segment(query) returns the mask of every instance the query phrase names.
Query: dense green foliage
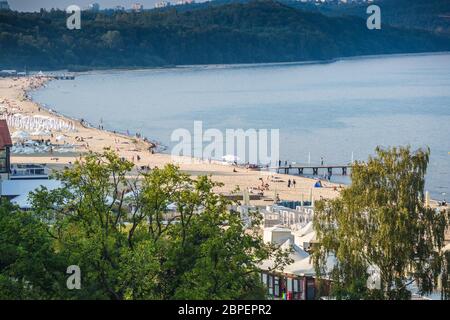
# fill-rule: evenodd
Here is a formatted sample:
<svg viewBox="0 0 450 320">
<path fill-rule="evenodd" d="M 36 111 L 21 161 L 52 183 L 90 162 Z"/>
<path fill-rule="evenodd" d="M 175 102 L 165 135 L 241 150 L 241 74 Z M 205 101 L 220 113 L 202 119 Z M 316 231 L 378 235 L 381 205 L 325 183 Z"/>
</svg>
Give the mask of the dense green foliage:
<svg viewBox="0 0 450 320">
<path fill-rule="evenodd" d="M 401 28 L 420 29 L 450 35 L 450 0 L 376 0 L 372 3 L 379 6 L 381 10 L 382 22 L 383 24 Z M 329 16 L 341 16 L 348 15 L 362 17 L 367 17 L 366 11 L 368 4 L 362 4 L 358 3 L 345 5 L 327 4 L 317 6 L 286 0 L 286 3 L 293 7 L 314 12 L 320 12 Z"/>
<path fill-rule="evenodd" d="M 194 180 L 171 165 L 142 174 L 138 180 L 126 178 L 133 166 L 130 162 L 120 159 L 112 151 L 106 151 L 102 154 L 90 154 L 70 168 L 58 173 L 57 177 L 64 183 L 64 187 L 50 192 L 44 189 L 36 191 L 32 196 L 33 212 L 20 212 L 4 202 L 0 208 L 0 298 L 21 299 L 33 298 L 96 299 L 241 299 L 266 298 L 259 278 L 258 265 L 262 260 L 272 257 L 282 266 L 287 262 L 287 253 L 279 250 L 273 245 L 265 245 L 256 231 L 260 220 L 259 215 L 254 214 L 253 225 L 249 230 L 243 225 L 239 213 L 229 210 L 229 201 L 211 191 L 217 185 L 206 176 Z M 66 286 L 66 268 L 72 265 L 80 266 L 81 273 L 81 289 L 68 290 Z M 168 204 L 176 204 L 176 213 L 167 209 Z"/>
<path fill-rule="evenodd" d="M 46 230 L 46 225 L 40 221 L 31 212 L 22 212 L 12 206 L 6 201 L 2 201 L 0 208 L 0 299 L 49 299 L 55 296 L 63 296 L 63 285 L 65 288 L 65 282 L 64 271 L 66 267 L 58 255 L 55 255 L 52 246 L 52 239 Z"/>
<path fill-rule="evenodd" d="M 450 284 L 448 277 L 449 263 L 449 255 L 445 256 L 441 251 L 444 245 L 444 235 L 448 222 L 448 212 L 440 212 L 424 206 L 424 179 L 429 159 L 429 151 L 418 150 L 415 154 L 408 148 L 394 148 L 386 150 L 377 149 L 377 156 L 369 159 L 368 163 L 357 163 L 352 171 L 352 184 L 335 200 L 318 202 L 314 218 L 314 226 L 319 244 L 313 255 L 316 272 L 324 277 L 324 273 L 333 280 L 332 289 L 334 296 L 340 299 L 409 299 L 411 294 L 408 284 L 415 281 L 421 293 L 430 293 L 438 287 L 440 277 L 443 297 L 448 297 Z M 329 254 L 336 256 L 337 265 L 331 270 L 325 270 L 324 264 Z M 378 271 L 380 282 L 378 286 L 370 286 L 369 269 Z"/>
<path fill-rule="evenodd" d="M 82 12 L 82 30 L 67 30 L 66 25 L 67 13 L 58 11 L 34 13 L 0 12 L 0 68 L 32 69 L 138 67 L 191 64 L 282 62 L 309 60 L 324 60 L 347 56 L 413 52 L 440 51 L 450 49 L 450 42 L 445 38 L 425 32 L 410 31 L 383 26 L 382 30 L 367 30 L 365 19 L 357 17 L 330 17 L 317 13 L 302 11 L 273 1 L 259 1 L 242 4 L 237 3 L 220 6 L 212 6 L 190 11 L 173 8 L 165 10 L 152 10 L 139 13 L 113 12 Z"/>
</svg>

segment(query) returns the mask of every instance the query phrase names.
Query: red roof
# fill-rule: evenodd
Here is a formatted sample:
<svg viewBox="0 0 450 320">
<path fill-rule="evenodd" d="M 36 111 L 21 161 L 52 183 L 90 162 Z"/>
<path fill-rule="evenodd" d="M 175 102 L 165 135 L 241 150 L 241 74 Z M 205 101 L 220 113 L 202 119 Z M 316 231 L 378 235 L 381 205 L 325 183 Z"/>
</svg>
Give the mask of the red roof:
<svg viewBox="0 0 450 320">
<path fill-rule="evenodd" d="M 0 120 L 0 148 L 3 148 L 7 146 L 11 147 L 12 145 L 11 135 L 10 134 L 6 120 Z"/>
</svg>

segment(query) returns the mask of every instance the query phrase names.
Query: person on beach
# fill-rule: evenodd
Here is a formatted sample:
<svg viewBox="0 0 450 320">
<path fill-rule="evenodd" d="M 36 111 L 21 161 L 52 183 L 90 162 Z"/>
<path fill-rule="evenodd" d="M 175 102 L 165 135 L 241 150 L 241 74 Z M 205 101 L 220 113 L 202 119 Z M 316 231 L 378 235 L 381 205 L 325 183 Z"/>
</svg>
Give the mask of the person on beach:
<svg viewBox="0 0 450 320">
<path fill-rule="evenodd" d="M 292 187 L 291 186 L 291 181 L 289 178 L 288 183 L 288 188 Z"/>
<path fill-rule="evenodd" d="M 294 189 L 296 185 L 296 182 L 294 178 L 292 182 Z"/>
</svg>

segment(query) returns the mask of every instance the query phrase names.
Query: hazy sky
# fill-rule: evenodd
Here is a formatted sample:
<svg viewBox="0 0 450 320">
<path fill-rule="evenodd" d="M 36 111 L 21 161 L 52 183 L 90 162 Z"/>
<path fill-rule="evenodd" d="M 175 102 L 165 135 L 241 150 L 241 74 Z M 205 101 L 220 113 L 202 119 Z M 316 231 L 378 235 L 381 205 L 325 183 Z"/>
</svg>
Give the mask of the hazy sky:
<svg viewBox="0 0 450 320">
<path fill-rule="evenodd" d="M 133 3 L 139 3 L 143 4 L 145 8 L 149 9 L 154 7 L 154 3 L 161 1 L 159 0 L 7 0 L 12 10 L 25 11 L 39 11 L 40 8 L 48 8 L 46 9 L 57 8 L 64 9 L 71 5 L 77 5 L 83 8 L 94 2 L 100 3 L 101 8 L 109 8 L 114 7 L 118 5 L 122 5 L 126 8 L 130 8 Z M 175 1 L 169 1 L 170 2 L 177 2 Z M 204 2 L 200 0 L 199 2 Z"/>
</svg>

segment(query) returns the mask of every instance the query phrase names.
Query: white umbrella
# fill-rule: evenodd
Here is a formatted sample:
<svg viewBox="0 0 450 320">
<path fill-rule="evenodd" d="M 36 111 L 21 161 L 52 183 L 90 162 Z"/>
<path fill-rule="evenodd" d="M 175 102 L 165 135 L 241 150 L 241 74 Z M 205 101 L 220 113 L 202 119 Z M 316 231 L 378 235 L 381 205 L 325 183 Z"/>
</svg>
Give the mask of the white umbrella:
<svg viewBox="0 0 450 320">
<path fill-rule="evenodd" d="M 50 131 L 46 130 L 38 130 L 32 133 L 31 134 L 31 135 L 36 136 L 47 136 L 51 134 Z"/>
<path fill-rule="evenodd" d="M 14 132 L 11 136 L 12 138 L 25 139 L 29 137 L 29 134 L 27 132 L 23 131 L 18 131 Z"/>
</svg>

